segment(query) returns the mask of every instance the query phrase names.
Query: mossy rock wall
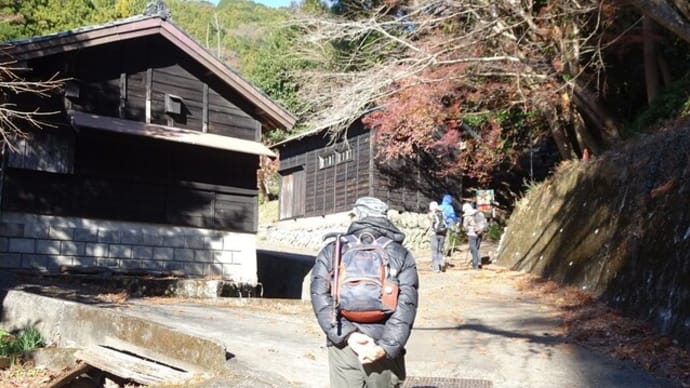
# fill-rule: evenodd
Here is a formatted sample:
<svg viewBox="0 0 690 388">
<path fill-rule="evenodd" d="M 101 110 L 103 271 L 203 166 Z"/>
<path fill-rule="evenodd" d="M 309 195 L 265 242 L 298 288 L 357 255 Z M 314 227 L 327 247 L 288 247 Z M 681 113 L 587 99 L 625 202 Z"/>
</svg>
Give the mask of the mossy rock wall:
<svg viewBox="0 0 690 388">
<path fill-rule="evenodd" d="M 588 161 L 573 161 L 562 164 L 551 179 L 531 188 L 517 204 L 510 218 L 498 249 L 497 263 L 511 268 L 534 273 L 563 284 L 575 285 L 600 297 L 610 305 L 631 315 L 649 320 L 663 333 L 672 335 L 687 345 L 690 344 L 690 128 L 686 127 L 649 135 Z"/>
</svg>

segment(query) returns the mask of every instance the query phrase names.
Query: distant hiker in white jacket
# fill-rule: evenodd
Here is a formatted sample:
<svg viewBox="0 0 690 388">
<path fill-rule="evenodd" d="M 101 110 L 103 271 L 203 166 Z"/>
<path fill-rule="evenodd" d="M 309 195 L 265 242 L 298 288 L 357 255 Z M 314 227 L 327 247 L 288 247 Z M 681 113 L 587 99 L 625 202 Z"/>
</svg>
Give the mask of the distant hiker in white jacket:
<svg viewBox="0 0 690 388">
<path fill-rule="evenodd" d="M 487 227 L 486 219 L 483 213 L 476 210 L 468 202 L 462 205 L 463 217 L 463 228 L 467 235 L 469 246 L 472 256 L 472 269 L 481 269 L 481 258 L 479 252 L 479 250 L 483 234 Z"/>
</svg>

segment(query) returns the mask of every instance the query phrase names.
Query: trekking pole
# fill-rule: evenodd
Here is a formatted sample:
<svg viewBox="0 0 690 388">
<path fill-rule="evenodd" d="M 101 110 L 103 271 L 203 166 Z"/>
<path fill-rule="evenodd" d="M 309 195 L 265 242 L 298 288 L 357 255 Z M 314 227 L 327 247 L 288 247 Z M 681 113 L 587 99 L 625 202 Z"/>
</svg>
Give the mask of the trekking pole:
<svg viewBox="0 0 690 388">
<path fill-rule="evenodd" d="M 339 301 L 337 296 L 338 292 L 339 284 L 339 271 L 341 251 L 341 236 L 339 233 L 336 237 L 333 258 L 333 278 L 331 286 L 332 305 L 332 309 L 331 316 L 333 325 L 337 322 L 337 309 Z"/>
<path fill-rule="evenodd" d="M 456 243 L 457 245 L 457 240 L 459 237 L 459 233 L 457 228 L 458 227 L 454 225 L 450 230 L 449 236 L 450 235 L 449 241 L 450 243 L 450 248 L 448 254 L 448 258 L 452 257 L 452 255 L 455 249 Z"/>
</svg>

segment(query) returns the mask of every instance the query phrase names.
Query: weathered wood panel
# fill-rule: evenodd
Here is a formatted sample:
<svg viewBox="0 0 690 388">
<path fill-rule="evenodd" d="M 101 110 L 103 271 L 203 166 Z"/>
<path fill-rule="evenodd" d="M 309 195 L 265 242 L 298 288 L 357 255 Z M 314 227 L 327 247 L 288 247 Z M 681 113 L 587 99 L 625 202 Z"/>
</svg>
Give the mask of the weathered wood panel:
<svg viewBox="0 0 690 388">
<path fill-rule="evenodd" d="M 289 171 L 281 175 L 281 195 L 279 201 L 279 215 L 280 219 L 287 219 L 295 217 L 303 216 L 305 212 L 305 203 L 304 198 L 306 189 L 305 180 L 305 171 L 301 169 Z"/>
<path fill-rule="evenodd" d="M 385 172 L 380 171 L 372 158 L 377 156 L 372 147 L 370 133 L 362 128 L 353 127 L 348 133 L 347 146 L 351 147 L 353 154 L 352 160 L 339 163 L 323 168 L 319 168 L 319 156 L 324 156 L 334 151 L 343 152 L 347 147 L 342 140 L 330 146 L 329 139 L 320 135 L 309 136 L 280 148 L 281 170 L 285 170 L 300 167 L 304 168 L 306 191 L 304 197 L 304 208 L 306 217 L 349 210 L 356 199 L 362 196 L 374 195 L 387 202 L 391 208 L 403 210 L 426 211 L 429 199 L 424 193 L 429 191 L 427 182 L 419 177 L 421 172 L 414 167 L 402 165 L 398 168 Z"/>
<path fill-rule="evenodd" d="M 255 231 L 257 187 L 256 174 L 257 156 L 191 146 L 133 136 L 124 136 L 101 131 L 83 129 L 76 140 L 77 153 L 74 158 L 74 175 L 41 173 L 23 169 L 8 169 L 3 209 L 8 210 L 34 212 L 45 214 L 126 220 L 221 228 L 244 231 Z M 245 206 L 228 212 L 227 198 Z M 231 196 L 222 200 L 217 199 L 221 195 Z"/>
<path fill-rule="evenodd" d="M 73 171 L 74 149 L 74 132 L 69 128 L 49 128 L 42 130 L 33 130 L 28 132 L 28 137 L 16 140 L 14 143 L 14 150 L 8 150 L 7 166 L 13 167 L 43 171 L 65 173 L 69 173 Z"/>
<path fill-rule="evenodd" d="M 294 190 L 294 174 L 281 175 L 280 187 L 279 208 L 279 219 L 285 219 L 292 218 L 294 214 Z"/>
<path fill-rule="evenodd" d="M 89 365 L 123 378 L 132 380 L 143 385 L 170 384 L 179 384 L 194 377 L 192 373 L 168 366 L 160 362 L 146 358 L 139 357 L 129 352 L 123 352 L 103 346 L 91 346 L 79 350 L 75 355 L 78 359 Z"/>
<path fill-rule="evenodd" d="M 146 113 L 146 71 L 137 71 L 136 73 L 127 73 L 127 97 L 125 107 L 125 118 L 131 120 L 143 122 L 145 121 Z"/>
<path fill-rule="evenodd" d="M 251 140 L 260 140 L 261 126 L 258 122 L 227 99 L 222 97 L 219 93 L 212 88 L 209 88 L 209 93 L 208 100 L 209 104 L 208 111 L 209 116 L 208 127 L 208 132 L 228 136 Z"/>
<path fill-rule="evenodd" d="M 119 117 L 121 108 L 126 119 L 145 121 L 147 88 L 146 71 L 152 68 L 152 122 L 157 124 L 172 125 L 191 130 L 202 130 L 204 119 L 204 83 L 209 83 L 208 110 L 208 132 L 251 140 L 260 140 L 262 125 L 230 100 L 238 98 L 237 94 L 214 77 L 209 78 L 204 68 L 164 40 L 156 37 L 116 43 L 100 47 L 91 47 L 80 51 L 34 59 L 30 65 L 36 73 L 48 76 L 58 73 L 63 77 L 74 79 L 80 95 L 68 99 L 73 109 L 106 116 Z M 164 97 L 166 93 L 183 97 L 187 111 L 181 117 L 165 114 Z M 121 100 L 121 77 L 124 73 L 126 90 Z M 62 105 L 55 105 L 56 110 L 62 110 Z"/>
<path fill-rule="evenodd" d="M 281 170 L 285 170 L 300 167 L 304 170 L 306 189 L 303 198 L 304 215 L 319 215 L 350 210 L 356 198 L 369 194 L 369 172 L 370 164 L 368 158 L 370 154 L 369 132 L 353 130 L 348 133 L 347 142 L 341 140 L 335 144 L 329 145 L 330 139 L 322 136 L 308 137 L 290 147 L 279 150 L 281 159 Z M 352 159 L 348 160 L 338 158 L 334 164 L 326 167 L 319 166 L 319 158 L 336 153 L 342 157 L 347 149 L 351 149 Z"/>
<path fill-rule="evenodd" d="M 237 192 L 231 187 L 226 188 L 227 192 L 219 192 L 202 187 L 196 188 L 182 187 L 171 184 L 166 185 L 141 182 L 129 182 L 113 178 L 109 179 L 40 172 L 8 168 L 3 195 L 2 207 L 4 211 L 30 212 L 38 214 L 144 222 L 213 228 L 246 232 L 256 232 L 256 194 L 247 194 L 245 190 Z"/>
</svg>

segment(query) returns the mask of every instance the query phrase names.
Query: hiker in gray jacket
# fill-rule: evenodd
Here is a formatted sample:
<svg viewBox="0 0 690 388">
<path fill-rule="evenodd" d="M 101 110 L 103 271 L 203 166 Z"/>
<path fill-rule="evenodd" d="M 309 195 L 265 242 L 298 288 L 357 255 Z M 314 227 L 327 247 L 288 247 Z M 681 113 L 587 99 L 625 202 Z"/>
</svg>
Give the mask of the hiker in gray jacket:
<svg viewBox="0 0 690 388">
<path fill-rule="evenodd" d="M 388 205 L 373 197 L 362 197 L 356 201 L 353 211 L 357 219 L 349 226 L 347 233 L 357 236 L 369 233 L 376 238 L 383 236 L 393 241 L 384 247 L 389 261 L 390 274 L 397 282 L 399 291 L 396 310 L 379 322 L 369 323 L 354 322 L 337 313 L 331 288 L 334 271 L 333 263 L 335 242 L 331 242 L 321 249 L 317 256 L 312 272 L 311 285 L 311 300 L 314 312 L 320 326 L 326 335 L 329 359 L 330 388 L 367 387 L 394 387 L 401 386 L 406 376 L 404 356 L 406 344 L 411 333 L 418 305 L 418 276 L 415 259 L 411 253 L 401 245 L 405 236 L 387 217 Z"/>
<path fill-rule="evenodd" d="M 463 228 L 467 235 L 469 247 L 472 255 L 472 269 L 481 269 L 482 267 L 480 252 L 479 251 L 483 235 L 487 227 L 486 219 L 482 212 L 477 211 L 471 204 L 467 203 L 462 205 L 463 217 Z"/>
</svg>

